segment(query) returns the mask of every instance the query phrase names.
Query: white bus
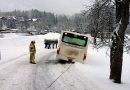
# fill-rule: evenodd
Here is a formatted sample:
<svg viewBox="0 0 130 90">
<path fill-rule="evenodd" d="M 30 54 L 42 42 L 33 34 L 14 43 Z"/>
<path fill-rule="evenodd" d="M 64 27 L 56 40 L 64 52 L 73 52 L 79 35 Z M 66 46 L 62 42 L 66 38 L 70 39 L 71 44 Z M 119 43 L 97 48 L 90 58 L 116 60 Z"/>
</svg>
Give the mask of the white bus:
<svg viewBox="0 0 130 90">
<path fill-rule="evenodd" d="M 59 46 L 57 50 L 57 53 L 56 58 L 59 60 L 66 60 L 70 62 L 84 62 L 86 59 L 87 53 L 88 37 L 85 35 L 74 32 L 67 31 L 63 31 L 61 34 L 61 36 L 59 42 Z"/>
</svg>

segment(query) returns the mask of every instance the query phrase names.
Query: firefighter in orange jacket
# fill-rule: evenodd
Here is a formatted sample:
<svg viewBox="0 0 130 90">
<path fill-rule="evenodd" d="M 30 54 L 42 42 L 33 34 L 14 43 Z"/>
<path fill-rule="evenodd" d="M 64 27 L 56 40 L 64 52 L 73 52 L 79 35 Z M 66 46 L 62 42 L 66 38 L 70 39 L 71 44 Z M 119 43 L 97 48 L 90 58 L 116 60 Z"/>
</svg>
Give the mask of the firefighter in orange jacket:
<svg viewBox="0 0 130 90">
<path fill-rule="evenodd" d="M 30 54 L 30 63 L 35 64 L 36 64 L 34 59 L 35 59 L 36 48 L 35 47 L 35 41 L 31 41 L 29 48 Z"/>
</svg>

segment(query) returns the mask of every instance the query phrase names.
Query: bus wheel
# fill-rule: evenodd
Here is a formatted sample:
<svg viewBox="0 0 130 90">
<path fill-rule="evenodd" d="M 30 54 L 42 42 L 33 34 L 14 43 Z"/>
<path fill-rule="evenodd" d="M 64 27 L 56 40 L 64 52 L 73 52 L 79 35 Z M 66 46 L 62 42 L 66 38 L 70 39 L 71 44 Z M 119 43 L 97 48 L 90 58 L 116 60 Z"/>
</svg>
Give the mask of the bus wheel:
<svg viewBox="0 0 130 90">
<path fill-rule="evenodd" d="M 72 59 L 68 59 L 69 63 L 72 63 Z"/>
<path fill-rule="evenodd" d="M 69 63 L 73 63 L 74 64 L 76 62 L 72 61 L 72 59 L 68 59 Z"/>
</svg>

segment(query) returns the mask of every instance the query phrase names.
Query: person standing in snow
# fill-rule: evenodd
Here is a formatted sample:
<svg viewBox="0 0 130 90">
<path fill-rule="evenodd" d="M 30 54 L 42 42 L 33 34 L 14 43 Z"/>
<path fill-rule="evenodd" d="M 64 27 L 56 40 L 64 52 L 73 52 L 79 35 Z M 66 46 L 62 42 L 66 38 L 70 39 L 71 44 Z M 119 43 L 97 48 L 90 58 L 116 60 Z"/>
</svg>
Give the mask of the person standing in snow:
<svg viewBox="0 0 130 90">
<path fill-rule="evenodd" d="M 31 41 L 29 48 L 30 54 L 30 63 L 35 64 L 36 64 L 34 59 L 35 59 L 36 48 L 35 47 L 35 41 Z"/>
</svg>

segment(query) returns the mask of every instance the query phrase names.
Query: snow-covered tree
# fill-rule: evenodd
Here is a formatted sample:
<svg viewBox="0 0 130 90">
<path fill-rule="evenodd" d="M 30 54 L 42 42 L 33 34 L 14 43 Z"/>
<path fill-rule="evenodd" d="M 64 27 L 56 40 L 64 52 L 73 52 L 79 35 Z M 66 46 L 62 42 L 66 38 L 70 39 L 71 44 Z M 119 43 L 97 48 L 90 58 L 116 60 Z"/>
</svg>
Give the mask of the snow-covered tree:
<svg viewBox="0 0 130 90">
<path fill-rule="evenodd" d="M 129 22 L 129 10 L 130 0 L 115 0 L 116 4 L 116 14 L 117 26 L 115 30 L 113 32 L 112 38 L 112 42 L 110 56 L 110 79 L 113 79 L 115 83 L 121 83 L 122 66 L 123 58 L 123 48 L 124 44 L 125 32 L 127 28 L 127 26 Z"/>
<path fill-rule="evenodd" d="M 108 33 L 112 32 L 112 31 L 114 27 L 114 22 L 113 24 L 114 20 L 114 12 L 113 14 L 114 9 L 113 5 L 108 1 L 110 0 L 95 0 L 95 2 L 88 11 L 84 11 L 87 13 L 88 21 L 89 25 L 88 23 L 87 27 L 91 32 L 91 34 L 94 38 L 94 43 L 96 46 L 97 42 L 97 40 L 96 42 L 97 37 L 101 38 L 102 41 L 105 40 L 103 36 L 105 36 L 102 34 L 106 34 L 103 32 L 108 32 Z"/>
<path fill-rule="evenodd" d="M 109 29 L 107 30 L 113 31 L 113 33 L 111 37 L 110 57 L 110 76 L 109 78 L 113 80 L 116 83 L 121 83 L 122 66 L 123 58 L 123 47 L 125 46 L 127 47 L 127 50 L 130 50 L 128 45 L 126 46 L 125 35 L 125 32 L 127 28 L 127 26 L 129 22 L 129 10 L 130 0 L 96 0 L 96 2 L 93 7 L 89 10 L 89 14 L 88 14 L 90 19 L 89 28 L 90 29 L 94 32 L 95 43 L 96 45 L 96 39 L 98 32 L 100 32 Z M 116 18 L 115 22 L 117 23 L 115 24 L 113 24 L 113 20 L 111 19 L 115 18 L 114 15 L 115 13 Z M 116 7 L 115 10 L 111 8 L 113 7 L 111 3 L 111 2 L 115 4 L 114 7 Z M 112 29 L 114 28 L 113 25 L 116 26 L 116 29 Z M 112 12 L 113 10 L 114 12 L 113 14 Z M 127 37 L 127 41 L 129 40 Z M 124 42 L 125 40 L 125 44 Z"/>
</svg>

